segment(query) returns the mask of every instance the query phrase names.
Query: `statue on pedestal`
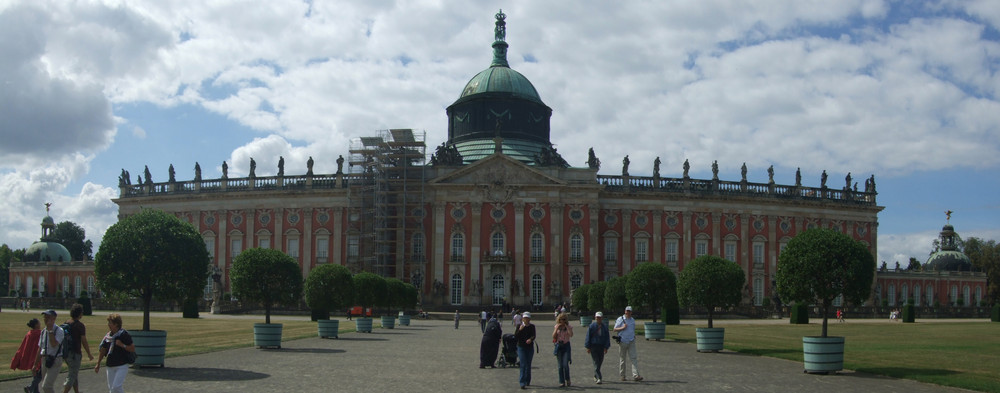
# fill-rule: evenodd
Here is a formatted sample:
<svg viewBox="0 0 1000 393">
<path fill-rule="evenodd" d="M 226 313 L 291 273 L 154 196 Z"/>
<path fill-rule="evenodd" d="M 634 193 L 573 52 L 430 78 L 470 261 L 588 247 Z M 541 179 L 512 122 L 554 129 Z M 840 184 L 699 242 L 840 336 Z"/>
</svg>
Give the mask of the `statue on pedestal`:
<svg viewBox="0 0 1000 393">
<path fill-rule="evenodd" d="M 690 165 L 688 160 L 686 159 L 684 163 L 683 164 L 683 178 L 689 178 L 689 173 Z"/>
<path fill-rule="evenodd" d="M 255 175 L 256 163 L 255 161 L 251 156 L 250 161 L 250 167 L 249 176 L 250 178 L 254 178 L 257 176 Z"/>
<path fill-rule="evenodd" d="M 341 174 L 343 173 L 342 169 L 343 167 L 344 159 L 342 155 L 339 155 L 338 159 L 336 160 L 337 166 L 337 174 Z"/>
<path fill-rule="evenodd" d="M 623 164 L 622 175 L 625 176 L 629 176 L 628 170 L 630 164 L 630 160 L 628 155 L 626 155 L 623 159 Z"/>
<path fill-rule="evenodd" d="M 222 179 L 227 179 L 228 177 L 228 165 L 226 161 L 225 160 L 222 164 Z"/>
<path fill-rule="evenodd" d="M 278 167 L 278 171 L 277 176 L 282 177 L 284 176 L 284 160 L 283 156 L 279 156 Z"/>
<path fill-rule="evenodd" d="M 175 177 L 175 171 L 174 166 L 170 163 L 168 170 L 168 182 L 172 183 L 176 182 Z"/>
<path fill-rule="evenodd" d="M 742 165 L 741 169 L 742 181 L 745 182 L 747 181 L 747 172 L 748 170 L 746 165 L 745 162 Z"/>
<path fill-rule="evenodd" d="M 194 180 L 197 181 L 201 181 L 202 179 L 202 175 L 200 166 L 198 162 L 196 162 L 195 169 L 195 176 Z"/>
<path fill-rule="evenodd" d="M 589 150 L 587 164 L 590 169 L 595 169 L 599 170 L 600 166 L 600 161 L 596 156 L 592 147 Z"/>
<path fill-rule="evenodd" d="M 717 162 L 717 160 L 715 160 L 712 165 L 713 179 L 714 180 L 718 180 L 718 176 L 719 168 Z"/>
<path fill-rule="evenodd" d="M 305 173 L 309 176 L 312 176 L 313 174 L 313 169 L 314 161 L 311 155 L 307 161 L 307 173 Z"/>
</svg>

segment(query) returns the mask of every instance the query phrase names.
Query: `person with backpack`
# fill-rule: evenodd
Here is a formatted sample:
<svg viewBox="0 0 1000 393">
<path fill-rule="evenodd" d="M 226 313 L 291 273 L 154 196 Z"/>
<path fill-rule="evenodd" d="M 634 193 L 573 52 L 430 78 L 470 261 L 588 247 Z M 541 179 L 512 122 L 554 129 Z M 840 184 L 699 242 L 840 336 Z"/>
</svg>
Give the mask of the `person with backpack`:
<svg viewBox="0 0 1000 393">
<path fill-rule="evenodd" d="M 31 384 L 23 388 L 26 393 L 37 393 L 41 378 L 40 370 L 36 368 L 37 364 L 35 360 L 39 353 L 38 346 L 41 335 L 41 322 L 37 319 L 33 318 L 26 324 L 30 329 L 26 334 L 20 346 L 12 360 L 10 368 L 13 370 L 31 370 L 33 378 Z"/>
<path fill-rule="evenodd" d="M 55 383 L 62 365 L 63 360 L 60 352 L 61 344 L 64 339 L 64 332 L 61 327 L 55 324 L 57 314 L 56 311 L 50 309 L 42 312 L 44 319 L 44 325 L 39 343 L 39 356 L 35 359 L 36 368 L 41 368 L 42 376 L 41 391 L 44 393 L 55 393 L 54 388 Z"/>
<path fill-rule="evenodd" d="M 86 327 L 80 320 L 83 314 L 83 306 L 78 303 L 72 306 L 70 312 L 71 320 L 61 326 L 65 333 L 65 337 L 62 350 L 64 360 L 68 367 L 68 372 L 64 386 L 63 393 L 68 393 L 71 387 L 75 393 L 79 393 L 78 376 L 82 361 L 82 349 L 86 349 L 88 360 L 94 360 L 86 338 Z"/>
<path fill-rule="evenodd" d="M 135 346 L 131 337 L 127 331 L 122 328 L 122 317 L 116 313 L 112 313 L 107 318 L 109 330 L 102 340 L 99 346 L 99 355 L 97 364 L 94 369 L 96 374 L 100 372 L 101 362 L 107 356 L 107 377 L 108 385 L 110 393 L 124 393 L 123 385 L 127 374 L 129 363 L 134 362 Z"/>
</svg>

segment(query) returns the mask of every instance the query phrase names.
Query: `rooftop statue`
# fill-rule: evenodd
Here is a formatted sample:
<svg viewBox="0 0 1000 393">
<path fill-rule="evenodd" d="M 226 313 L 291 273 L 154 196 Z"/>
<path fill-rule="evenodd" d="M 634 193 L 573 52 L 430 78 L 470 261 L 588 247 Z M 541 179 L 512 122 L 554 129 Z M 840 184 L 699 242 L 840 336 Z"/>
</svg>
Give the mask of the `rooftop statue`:
<svg viewBox="0 0 1000 393">
<path fill-rule="evenodd" d="M 118 179 L 119 183 L 119 187 L 123 187 L 127 185 L 127 177 L 126 172 L 123 168 Z"/>
<path fill-rule="evenodd" d="M 622 175 L 625 176 L 629 176 L 628 170 L 630 164 L 630 160 L 628 155 L 626 155 L 623 159 L 623 164 Z"/>
<path fill-rule="evenodd" d="M 277 176 L 281 177 L 284 176 L 284 160 L 283 156 L 279 156 L 278 167 L 278 171 Z"/>
<path fill-rule="evenodd" d="M 198 162 L 196 162 L 195 167 L 195 181 L 201 181 L 202 179 L 202 175 L 200 166 Z"/>
<path fill-rule="evenodd" d="M 826 188 L 826 184 L 827 182 L 828 176 L 825 170 L 824 169 L 821 175 L 821 188 Z"/>
<path fill-rule="evenodd" d="M 170 163 L 168 170 L 168 182 L 173 183 L 176 181 L 175 176 L 175 171 L 174 166 Z"/>
<path fill-rule="evenodd" d="M 767 170 L 769 178 L 769 183 L 774 183 L 774 169 L 772 164 Z"/>
<path fill-rule="evenodd" d="M 256 163 L 254 159 L 251 156 L 250 161 L 250 168 L 249 177 L 252 178 L 256 177 L 255 172 L 256 167 Z"/>
<path fill-rule="evenodd" d="M 593 169 L 598 170 L 600 167 L 600 161 L 596 156 L 592 147 L 589 150 L 587 164 L 590 169 Z"/>
<path fill-rule="evenodd" d="M 742 165 L 741 170 L 742 177 L 742 181 L 745 182 L 747 181 L 747 167 L 745 163 L 745 161 Z"/>
<path fill-rule="evenodd" d="M 849 171 L 845 178 L 846 184 L 845 189 L 849 191 L 851 188 L 852 177 L 850 172 Z"/>
<path fill-rule="evenodd" d="M 688 160 L 687 161 L 687 158 L 683 164 L 683 177 L 685 178 L 689 178 L 689 173 L 690 165 Z"/>
<path fill-rule="evenodd" d="M 344 159 L 342 155 L 339 155 L 338 159 L 336 160 L 337 166 L 337 174 L 341 174 L 343 173 L 342 169 L 343 167 Z"/>
<path fill-rule="evenodd" d="M 228 165 L 225 160 L 224 162 L 223 160 L 222 167 L 222 177 L 223 179 L 227 179 L 228 177 Z"/>
<path fill-rule="evenodd" d="M 144 170 L 144 174 L 145 182 L 144 184 L 149 185 L 153 184 L 151 177 L 151 175 L 147 165 Z"/>
<path fill-rule="evenodd" d="M 718 168 L 717 160 L 715 160 L 712 165 L 713 179 L 714 180 L 718 180 L 719 166 Z"/>
<path fill-rule="evenodd" d="M 801 186 L 801 173 L 800 168 L 797 168 L 796 174 L 795 177 L 795 186 Z"/>
<path fill-rule="evenodd" d="M 654 164 L 653 175 L 655 177 L 660 177 L 660 167 L 661 161 L 659 156 L 654 160 Z"/>
<path fill-rule="evenodd" d="M 314 161 L 312 157 L 310 156 L 307 161 L 307 174 L 308 176 L 312 176 L 313 174 L 313 169 Z"/>
<path fill-rule="evenodd" d="M 872 174 L 869 180 L 870 182 L 870 188 L 871 186 L 870 192 L 875 193 L 876 191 L 876 186 L 874 174 Z"/>
</svg>

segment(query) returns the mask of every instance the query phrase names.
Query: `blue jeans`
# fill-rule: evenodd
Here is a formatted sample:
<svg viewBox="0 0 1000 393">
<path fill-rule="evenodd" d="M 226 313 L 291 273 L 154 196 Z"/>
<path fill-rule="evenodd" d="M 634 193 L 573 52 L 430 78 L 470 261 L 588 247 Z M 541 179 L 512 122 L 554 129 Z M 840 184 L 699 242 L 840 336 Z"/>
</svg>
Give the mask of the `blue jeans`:
<svg viewBox="0 0 1000 393">
<path fill-rule="evenodd" d="M 556 351 L 556 357 L 558 365 L 559 381 L 561 385 L 569 381 L 570 381 L 570 370 L 569 366 L 571 357 L 571 348 L 570 343 L 565 343 L 559 345 Z"/>
<path fill-rule="evenodd" d="M 517 346 L 517 352 L 520 364 L 519 382 L 520 386 L 530 385 L 531 379 L 531 365 L 534 353 L 534 347 L 527 347 Z"/>
<path fill-rule="evenodd" d="M 596 347 L 592 348 L 590 353 L 593 361 L 594 371 L 594 377 L 598 380 L 602 380 L 603 378 L 601 371 L 601 368 L 605 357 L 604 348 Z"/>
</svg>

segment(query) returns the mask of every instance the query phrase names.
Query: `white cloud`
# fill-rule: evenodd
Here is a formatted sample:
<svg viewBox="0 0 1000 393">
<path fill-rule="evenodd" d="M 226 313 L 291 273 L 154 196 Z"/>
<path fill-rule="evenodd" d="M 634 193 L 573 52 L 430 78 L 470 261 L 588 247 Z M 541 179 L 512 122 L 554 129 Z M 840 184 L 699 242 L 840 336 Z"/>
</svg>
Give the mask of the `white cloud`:
<svg viewBox="0 0 1000 393">
<path fill-rule="evenodd" d="M 132 135 L 140 139 L 145 139 L 147 135 L 146 131 L 141 127 L 139 126 L 134 126 L 132 129 Z"/>
</svg>

